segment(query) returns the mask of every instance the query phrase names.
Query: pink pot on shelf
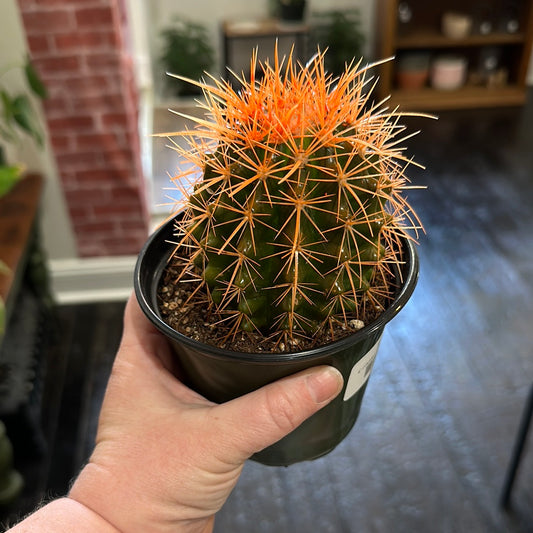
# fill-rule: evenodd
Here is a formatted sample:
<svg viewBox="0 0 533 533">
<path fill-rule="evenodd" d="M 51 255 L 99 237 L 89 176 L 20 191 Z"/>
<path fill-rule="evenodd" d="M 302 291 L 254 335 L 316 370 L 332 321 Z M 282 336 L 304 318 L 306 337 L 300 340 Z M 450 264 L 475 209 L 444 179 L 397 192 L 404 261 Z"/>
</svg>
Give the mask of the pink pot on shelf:
<svg viewBox="0 0 533 533">
<path fill-rule="evenodd" d="M 456 56 L 442 56 L 433 60 L 431 71 L 431 84 L 434 89 L 443 90 L 455 90 L 461 88 L 464 84 L 466 80 L 467 68 L 467 61 L 464 57 Z"/>
<path fill-rule="evenodd" d="M 430 54 L 423 52 L 417 53 L 410 53 L 399 56 L 396 73 L 396 82 L 399 89 L 416 90 L 423 88 L 427 83 L 429 76 L 429 72 Z"/>
</svg>

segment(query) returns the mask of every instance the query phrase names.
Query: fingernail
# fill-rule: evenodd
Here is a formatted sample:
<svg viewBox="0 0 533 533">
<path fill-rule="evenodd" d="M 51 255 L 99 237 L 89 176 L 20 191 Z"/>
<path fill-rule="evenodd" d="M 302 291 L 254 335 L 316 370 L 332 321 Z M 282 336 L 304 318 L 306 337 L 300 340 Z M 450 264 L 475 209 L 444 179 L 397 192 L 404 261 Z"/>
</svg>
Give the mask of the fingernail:
<svg viewBox="0 0 533 533">
<path fill-rule="evenodd" d="M 340 393 L 343 385 L 343 378 L 340 372 L 333 367 L 327 366 L 328 367 L 323 367 L 319 370 L 314 370 L 306 379 L 308 389 L 315 402 L 318 404 L 322 404 L 330 401 Z"/>
</svg>

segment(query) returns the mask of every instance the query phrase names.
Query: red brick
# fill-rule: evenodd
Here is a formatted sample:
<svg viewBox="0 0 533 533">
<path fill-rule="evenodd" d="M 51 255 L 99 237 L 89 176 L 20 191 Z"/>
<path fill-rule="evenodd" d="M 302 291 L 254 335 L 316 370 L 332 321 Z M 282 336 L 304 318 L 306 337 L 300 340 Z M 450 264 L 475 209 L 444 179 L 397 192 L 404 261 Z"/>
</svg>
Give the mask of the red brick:
<svg viewBox="0 0 533 533">
<path fill-rule="evenodd" d="M 113 218 L 107 217 L 99 217 L 98 219 L 92 220 L 77 221 L 76 224 L 77 228 L 85 230 L 85 233 L 100 234 L 98 233 L 114 234 L 116 233 L 117 227 Z"/>
<path fill-rule="evenodd" d="M 53 37 L 54 42 L 57 49 L 67 51 L 75 49 L 79 49 L 86 50 L 86 49 L 97 50 L 108 49 L 113 50 L 117 43 L 117 39 L 115 35 L 112 31 L 79 31 L 75 33 L 56 34 Z"/>
<path fill-rule="evenodd" d="M 71 75 L 76 72 L 80 72 L 80 67 L 81 63 L 79 57 L 70 55 L 72 56 L 58 56 L 43 58 L 39 58 L 35 62 L 41 72 L 46 73 L 68 73 Z"/>
<path fill-rule="evenodd" d="M 123 217 L 117 221 L 119 222 L 117 231 L 121 234 L 126 234 L 130 236 L 136 236 L 142 240 L 145 240 L 147 236 L 147 225 L 144 220 L 144 217 L 142 211 L 138 210 L 133 215 L 130 221 Z"/>
<path fill-rule="evenodd" d="M 142 178 L 136 117 L 138 112 L 137 90 L 134 84 L 133 67 L 124 45 L 122 32 L 127 22 L 124 3 L 119 0 L 18 0 L 30 45 L 36 65 L 48 88 L 50 97 L 45 106 L 51 141 L 57 157 L 58 169 L 73 222 L 80 254 L 84 256 L 111 255 L 137 253 L 146 238 L 144 191 L 140 182 Z"/>
<path fill-rule="evenodd" d="M 21 11 L 22 11 L 34 8 L 35 0 L 18 0 L 18 3 L 20 7 Z"/>
<path fill-rule="evenodd" d="M 68 116 L 61 118 L 53 118 L 48 121 L 48 126 L 52 133 L 58 132 L 86 130 L 89 130 L 94 127 L 94 120 L 92 116 L 76 115 Z"/>
<path fill-rule="evenodd" d="M 86 5 L 95 4 L 95 0 L 32 0 L 38 6 L 45 7 L 50 6 L 65 5 L 66 1 L 69 4 Z M 96 0 L 97 4 L 98 0 Z"/>
<path fill-rule="evenodd" d="M 65 190 L 65 195 L 68 202 L 69 208 L 74 209 L 81 207 L 91 207 L 95 205 L 99 205 L 108 201 L 108 191 L 102 188 L 100 189 L 94 188 L 90 189 Z"/>
<path fill-rule="evenodd" d="M 93 206 L 89 205 L 79 205 L 74 206 L 70 206 L 69 212 L 72 219 L 76 220 L 79 222 L 83 222 L 87 220 L 94 219 Z"/>
<path fill-rule="evenodd" d="M 93 71 L 98 70 L 119 70 L 120 66 L 120 56 L 116 53 L 110 52 L 106 53 L 97 53 L 87 54 L 85 57 L 85 61 L 89 69 Z"/>
<path fill-rule="evenodd" d="M 68 101 L 64 98 L 51 98 L 49 97 L 44 100 L 43 104 L 48 117 L 52 117 L 65 116 L 66 114 L 71 113 L 70 106 L 68 105 Z"/>
<path fill-rule="evenodd" d="M 89 243 L 89 246 L 78 246 L 78 255 L 83 258 L 84 257 L 105 257 L 112 256 L 104 248 L 97 243 Z"/>
<path fill-rule="evenodd" d="M 57 77 L 51 76 L 45 76 L 41 75 L 41 79 L 45 84 L 47 88 L 47 99 L 53 99 L 58 98 L 66 100 L 70 99 L 64 83 L 58 83 Z"/>
<path fill-rule="evenodd" d="M 97 109 L 100 111 L 108 113 L 123 107 L 124 103 L 124 98 L 122 94 L 117 92 L 115 87 L 115 92 L 107 94 L 89 94 L 85 95 L 79 94 L 73 95 L 72 104 L 75 108 L 81 111 L 86 108 Z"/>
<path fill-rule="evenodd" d="M 94 96 L 99 95 L 103 97 L 107 91 L 108 92 L 116 93 L 116 87 L 121 85 L 120 75 L 97 75 L 90 73 L 89 75 L 77 76 L 69 76 L 67 75 L 59 80 L 54 80 L 53 78 L 49 81 L 59 83 L 68 87 L 68 90 L 71 97 L 87 96 L 88 95 Z"/>
<path fill-rule="evenodd" d="M 144 226 L 142 206 L 138 196 L 134 200 L 124 204 L 120 204 L 114 203 L 106 205 L 94 205 L 94 213 L 97 217 L 109 215 L 113 216 L 120 222 L 120 226 L 127 225 L 139 229 Z"/>
<path fill-rule="evenodd" d="M 132 238 L 126 235 L 113 238 L 107 238 L 102 241 L 102 244 L 109 255 L 136 255 L 142 247 L 145 239 L 140 236 L 136 238 Z"/>
<path fill-rule="evenodd" d="M 43 7 L 55 7 L 64 5 L 64 0 L 33 0 L 33 2 L 36 6 Z"/>
<path fill-rule="evenodd" d="M 132 168 L 132 161 L 133 157 L 132 153 L 130 149 L 120 149 L 116 150 L 107 150 L 101 154 L 105 164 L 110 166 L 111 168 L 130 169 Z"/>
<path fill-rule="evenodd" d="M 80 134 L 76 136 L 76 144 L 80 150 L 97 149 L 107 151 L 110 149 L 114 150 L 121 147 L 116 134 L 103 132 L 105 133 L 100 133 Z"/>
<path fill-rule="evenodd" d="M 103 6 L 105 7 L 89 7 L 77 9 L 75 13 L 76 21 L 77 26 L 81 28 L 91 27 L 100 28 L 107 25 L 110 26 L 113 24 L 113 14 L 111 8 Z"/>
<path fill-rule="evenodd" d="M 51 53 L 52 49 L 48 35 L 31 35 L 27 37 L 28 46 L 31 51 L 32 58 L 36 58 L 41 56 L 45 56 Z"/>
<path fill-rule="evenodd" d="M 109 255 L 103 247 L 97 243 L 94 243 L 91 239 L 89 242 L 85 243 L 78 238 L 78 255 L 83 258 L 86 257 L 99 257 Z"/>
<path fill-rule="evenodd" d="M 64 32 L 74 28 L 74 20 L 71 11 L 67 9 L 56 9 L 52 10 L 37 10 L 27 11 L 22 13 L 26 33 L 30 36 L 45 34 L 50 34 L 56 32 Z"/>
<path fill-rule="evenodd" d="M 78 170 L 75 175 L 76 182 L 80 184 L 86 183 L 91 184 L 101 184 L 112 185 L 116 182 L 120 183 L 125 179 L 129 179 L 129 173 L 124 170 L 108 168 L 104 169 L 99 168 L 97 169 L 92 169 Z M 114 189 L 110 191 L 112 196 Z"/>
<path fill-rule="evenodd" d="M 60 153 L 68 151 L 73 148 L 74 144 L 74 137 L 70 135 L 51 135 L 50 138 L 51 143 L 54 149 L 58 153 Z"/>
<path fill-rule="evenodd" d="M 54 42 L 57 49 L 61 51 L 84 48 L 87 44 L 82 34 L 78 32 L 74 33 L 70 33 L 58 34 L 53 35 Z M 89 46 L 96 46 L 100 43 L 95 42 L 93 43 L 89 43 Z"/>
<path fill-rule="evenodd" d="M 129 119 L 127 114 L 123 112 L 119 112 L 115 113 L 107 113 L 101 116 L 103 126 L 106 127 L 122 126 L 127 127 Z"/>
<path fill-rule="evenodd" d="M 70 168 L 74 170 L 79 169 L 85 169 L 97 167 L 101 167 L 101 160 L 99 152 L 95 151 L 90 151 L 84 152 L 77 151 L 69 153 L 62 153 L 56 154 L 56 161 L 58 166 Z"/>
<path fill-rule="evenodd" d="M 75 172 L 64 169 L 59 169 L 59 173 L 61 177 L 62 186 L 64 191 L 71 190 L 76 190 L 77 186 L 75 182 Z"/>
<path fill-rule="evenodd" d="M 140 185 L 136 180 L 134 183 L 130 183 L 130 185 L 115 185 L 110 191 L 111 201 L 119 203 L 125 203 L 138 201 L 140 197 Z M 133 182 L 134 176 L 130 176 Z"/>
</svg>

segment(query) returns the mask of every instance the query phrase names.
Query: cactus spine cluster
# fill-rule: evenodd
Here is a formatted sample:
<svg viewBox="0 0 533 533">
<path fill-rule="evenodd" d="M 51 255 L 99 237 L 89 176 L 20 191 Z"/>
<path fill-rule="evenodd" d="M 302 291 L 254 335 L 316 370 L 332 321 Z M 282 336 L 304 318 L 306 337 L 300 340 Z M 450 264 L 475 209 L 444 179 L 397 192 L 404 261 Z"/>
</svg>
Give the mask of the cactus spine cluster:
<svg viewBox="0 0 533 533">
<path fill-rule="evenodd" d="M 228 82 L 215 79 L 199 83 L 205 94 L 206 119 L 196 119 L 196 129 L 179 133 L 189 139 L 189 147 L 175 149 L 203 172 L 203 178 L 188 191 L 176 234 L 181 236 L 177 252 L 187 258 L 182 278 L 196 278 L 213 311 L 235 330 L 257 331 L 267 335 L 282 332 L 288 339 L 298 335 L 312 336 L 334 322 L 346 323 L 363 315 L 365 309 L 387 295 L 390 264 L 401 261 L 398 242 L 408 228 L 421 226 L 403 195 L 407 182 L 404 171 L 410 163 L 399 146 L 405 129 L 398 123 L 399 114 L 371 104 L 372 84 L 366 77 L 368 68 L 350 64 L 339 78 L 333 79 L 324 69 L 324 53 L 319 53 L 305 66 L 299 65 L 291 58 L 262 63 L 252 57 L 250 80 L 240 79 L 243 88 L 237 91 Z M 178 187 L 186 190 L 187 172 L 172 178 Z"/>
</svg>

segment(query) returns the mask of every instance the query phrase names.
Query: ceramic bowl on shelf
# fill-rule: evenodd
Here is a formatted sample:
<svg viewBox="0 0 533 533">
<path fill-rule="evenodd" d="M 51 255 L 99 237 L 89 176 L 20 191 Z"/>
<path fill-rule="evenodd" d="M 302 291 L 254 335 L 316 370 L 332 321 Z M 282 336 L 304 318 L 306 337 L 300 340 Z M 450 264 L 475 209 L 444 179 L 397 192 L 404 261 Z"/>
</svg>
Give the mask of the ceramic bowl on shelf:
<svg viewBox="0 0 533 533">
<path fill-rule="evenodd" d="M 465 57 L 459 56 L 446 55 L 438 57 L 433 60 L 431 68 L 431 85 L 434 89 L 441 90 L 455 90 L 461 88 L 464 84 L 466 80 L 468 62 Z"/>
<path fill-rule="evenodd" d="M 441 25 L 442 33 L 447 37 L 451 39 L 461 39 L 466 37 L 470 34 L 472 27 L 472 18 L 465 14 L 454 12 L 447 12 L 442 15 Z"/>
</svg>

